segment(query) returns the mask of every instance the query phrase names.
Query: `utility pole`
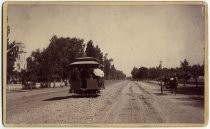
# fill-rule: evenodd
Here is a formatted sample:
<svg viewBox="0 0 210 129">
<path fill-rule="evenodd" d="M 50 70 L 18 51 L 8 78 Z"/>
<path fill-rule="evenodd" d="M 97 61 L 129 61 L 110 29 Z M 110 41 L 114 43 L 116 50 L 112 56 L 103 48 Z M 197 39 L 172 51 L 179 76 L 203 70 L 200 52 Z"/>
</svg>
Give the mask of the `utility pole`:
<svg viewBox="0 0 210 129">
<path fill-rule="evenodd" d="M 162 61 L 160 61 L 160 65 L 159 66 L 161 70 L 162 68 Z"/>
<path fill-rule="evenodd" d="M 162 61 L 160 61 L 160 66 L 159 64 L 160 70 L 161 83 L 160 81 L 161 88 L 161 94 L 163 94 L 163 90 L 162 77 Z"/>
</svg>

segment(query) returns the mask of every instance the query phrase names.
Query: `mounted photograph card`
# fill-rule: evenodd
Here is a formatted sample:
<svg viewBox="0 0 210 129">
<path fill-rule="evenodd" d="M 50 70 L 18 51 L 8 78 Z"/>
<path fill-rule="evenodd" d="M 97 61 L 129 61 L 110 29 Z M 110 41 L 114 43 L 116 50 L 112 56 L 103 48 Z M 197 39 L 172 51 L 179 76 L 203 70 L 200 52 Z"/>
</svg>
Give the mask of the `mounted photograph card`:
<svg viewBox="0 0 210 129">
<path fill-rule="evenodd" d="M 190 127 L 195 127 L 206 126 L 208 123 L 208 62 L 207 3 L 203 2 L 125 2 L 40 2 L 22 2 L 7 2 L 3 3 L 3 31 L 3 124 L 7 127 Z"/>
</svg>

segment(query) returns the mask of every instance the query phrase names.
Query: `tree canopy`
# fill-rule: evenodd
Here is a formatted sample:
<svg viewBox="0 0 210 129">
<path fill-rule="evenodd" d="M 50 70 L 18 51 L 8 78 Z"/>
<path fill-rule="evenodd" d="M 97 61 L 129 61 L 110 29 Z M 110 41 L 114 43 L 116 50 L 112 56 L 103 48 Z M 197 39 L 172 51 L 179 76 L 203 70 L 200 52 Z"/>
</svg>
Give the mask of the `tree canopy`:
<svg viewBox="0 0 210 129">
<path fill-rule="evenodd" d="M 7 44 L 7 82 L 8 84 L 13 77 L 15 73 L 14 72 L 14 65 L 16 60 L 17 54 L 17 50 L 15 48 L 15 42 L 9 43 L 8 41 Z"/>
<path fill-rule="evenodd" d="M 188 61 L 185 59 L 184 61 L 180 61 L 180 67 L 172 68 L 162 68 L 161 65 L 157 66 L 158 67 L 154 67 L 148 68 L 144 67 L 136 68 L 135 66 L 131 72 L 131 74 L 133 79 L 156 79 L 160 78 L 164 76 L 177 76 L 178 78 L 182 78 L 186 80 L 190 79 L 190 77 L 198 78 L 196 77 L 200 76 L 204 76 L 204 65 L 196 64 L 190 66 Z"/>
<path fill-rule="evenodd" d="M 54 35 L 50 40 L 50 43 L 48 47 L 42 51 L 41 52 L 38 48 L 35 52 L 32 52 L 31 56 L 27 60 L 28 65 L 27 69 L 31 74 L 33 78 L 37 78 L 34 80 L 43 81 L 50 81 L 55 80 L 66 79 L 68 75 L 68 65 L 73 62 L 75 58 L 84 56 L 84 49 L 85 45 L 83 39 L 75 38 L 66 38 L 60 37 L 62 38 L 56 38 L 58 37 Z"/>
<path fill-rule="evenodd" d="M 89 57 L 93 57 L 99 60 L 102 65 L 103 63 L 103 54 L 100 49 L 98 45 L 96 45 L 96 48 L 94 45 L 92 40 L 90 40 L 89 42 L 88 40 L 87 46 L 85 51 L 85 55 Z"/>
<path fill-rule="evenodd" d="M 16 60 L 17 54 L 17 50 L 15 48 L 15 43 L 16 43 L 15 41 L 11 42 L 10 43 L 8 36 L 9 38 L 10 30 L 10 26 L 7 26 L 7 83 L 10 83 L 10 81 L 13 77 L 15 73 L 14 70 L 14 65 Z"/>
<path fill-rule="evenodd" d="M 103 55 L 102 51 L 101 50 L 98 45 L 94 46 L 93 41 L 91 40 L 87 42 L 87 46 L 85 50 L 85 44 L 83 39 L 75 38 L 77 37 L 71 38 L 67 37 L 67 38 L 60 37 L 59 39 L 55 34 L 50 40 L 49 46 L 46 48 L 42 50 L 38 49 L 37 50 L 32 52 L 31 56 L 27 58 L 27 70 L 30 76 L 29 80 L 32 81 L 47 82 L 55 80 L 63 80 L 68 78 L 69 72 L 68 65 L 73 62 L 76 58 L 85 56 L 97 58 L 104 67 L 105 78 L 108 79 L 124 79 L 125 75 L 122 71 L 118 70 L 112 68 L 112 72 L 111 69 L 111 63 L 113 60 L 112 58 L 108 58 L 108 54 Z"/>
<path fill-rule="evenodd" d="M 107 79 L 124 79 L 126 76 L 122 71 L 118 70 L 113 66 L 115 65 L 112 65 L 113 60 L 112 58 L 108 58 L 108 54 L 106 52 L 104 56 L 101 50 L 98 45 L 94 46 L 93 41 L 91 40 L 87 42 L 87 46 L 85 51 L 85 55 L 89 57 L 93 57 L 98 59 L 100 62 L 100 63 L 104 65 L 104 71 L 106 80 Z"/>
</svg>

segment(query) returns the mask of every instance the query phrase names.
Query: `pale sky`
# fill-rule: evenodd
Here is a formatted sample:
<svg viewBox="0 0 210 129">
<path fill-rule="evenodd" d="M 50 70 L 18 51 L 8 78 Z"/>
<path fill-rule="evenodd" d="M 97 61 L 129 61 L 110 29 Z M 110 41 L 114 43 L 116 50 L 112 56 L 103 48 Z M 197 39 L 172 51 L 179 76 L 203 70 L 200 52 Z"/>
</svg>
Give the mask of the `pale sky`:
<svg viewBox="0 0 210 129">
<path fill-rule="evenodd" d="M 42 5 L 9 5 L 8 10 L 8 17 L 11 30 L 10 37 L 10 41 L 19 41 L 24 43 L 29 54 L 38 48 L 46 48 L 49 44 L 49 39 L 54 35 L 66 37 L 75 37 L 84 39 L 86 42 L 90 40 L 94 41 L 94 45 L 99 45 L 103 53 L 108 53 L 109 57 L 113 58 L 115 67 L 120 70 L 129 75 L 134 66 L 138 67 L 142 66 L 149 67 L 154 67 L 159 65 L 161 59 L 163 62 L 163 67 L 176 67 L 180 66 L 180 61 L 182 61 L 186 58 L 191 64 L 203 63 L 204 59 L 204 40 L 205 36 L 204 31 L 204 12 L 203 5 L 154 5 L 116 6 L 110 5 L 106 6 L 80 5 Z"/>
</svg>

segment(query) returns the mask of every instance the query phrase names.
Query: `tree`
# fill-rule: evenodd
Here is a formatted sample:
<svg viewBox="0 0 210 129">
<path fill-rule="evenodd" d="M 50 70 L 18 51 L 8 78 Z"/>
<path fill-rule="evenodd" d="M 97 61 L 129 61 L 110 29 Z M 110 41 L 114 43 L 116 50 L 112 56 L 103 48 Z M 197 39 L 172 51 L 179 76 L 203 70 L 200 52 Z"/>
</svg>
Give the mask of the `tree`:
<svg viewBox="0 0 210 129">
<path fill-rule="evenodd" d="M 199 64 L 195 64 L 197 65 L 193 65 L 190 70 L 191 74 L 192 74 L 194 79 L 195 79 L 195 83 L 197 87 L 198 85 L 198 80 L 197 80 L 199 76 L 204 76 L 204 68 L 203 64 L 202 66 Z"/>
<path fill-rule="evenodd" d="M 14 64 L 16 60 L 17 54 L 17 52 L 15 48 L 15 42 L 11 43 L 7 43 L 7 82 L 8 84 L 13 77 L 14 73 Z"/>
<path fill-rule="evenodd" d="M 103 54 L 101 51 L 101 50 L 98 45 L 94 46 L 93 42 L 91 39 L 89 42 L 88 40 L 87 46 L 85 52 L 86 56 L 93 57 L 99 60 L 101 64 L 105 65 L 104 66 L 104 71 L 106 80 L 107 79 L 122 79 L 126 77 L 126 75 L 121 71 L 117 70 L 114 66 L 115 65 L 110 64 L 114 61 L 113 60 L 112 58 L 108 58 L 108 54 L 106 53 L 104 57 Z"/>
<path fill-rule="evenodd" d="M 85 52 L 86 56 L 91 57 L 93 57 L 99 60 L 102 65 L 103 62 L 103 54 L 100 49 L 98 45 L 96 45 L 96 48 L 93 44 L 93 42 L 91 39 L 89 42 L 88 40 L 87 46 Z"/>
<path fill-rule="evenodd" d="M 111 62 L 113 62 L 113 60 L 111 57 L 109 60 L 107 52 L 104 57 L 104 68 L 105 78 L 108 79 L 109 79 L 111 66 Z"/>
<path fill-rule="evenodd" d="M 189 63 L 186 59 L 182 62 L 181 60 L 180 64 L 181 62 L 180 66 L 181 64 L 181 68 L 184 72 L 188 72 L 189 68 Z"/>
<path fill-rule="evenodd" d="M 131 72 L 132 77 L 133 79 L 137 79 L 138 68 L 134 67 L 132 71 Z"/>
<path fill-rule="evenodd" d="M 98 45 L 94 46 L 93 42 L 91 39 L 89 42 L 88 40 L 87 46 L 85 51 L 85 55 L 89 57 L 93 57 L 99 60 L 101 64 L 105 65 L 104 66 L 104 71 L 106 80 L 107 79 L 122 79 L 126 77 L 126 75 L 121 71 L 117 70 L 114 66 L 115 65 L 110 64 L 114 61 L 113 60 L 112 58 L 108 58 L 108 54 L 106 53 L 104 57 L 103 54 L 101 51 L 101 50 Z"/>
<path fill-rule="evenodd" d="M 16 60 L 17 56 L 17 50 L 15 48 L 15 41 L 11 43 L 10 44 L 9 38 L 10 30 L 10 26 L 7 26 L 7 83 L 11 83 L 10 82 L 14 75 L 14 64 Z"/>
<path fill-rule="evenodd" d="M 96 58 L 104 65 L 104 68 L 105 78 L 108 79 L 110 78 L 110 73 L 112 58 L 108 58 L 108 54 L 103 55 L 98 45 L 95 48 L 92 41 L 88 41 L 86 49 L 84 54 L 85 43 L 84 45 L 84 39 L 74 38 L 68 38 L 70 37 L 65 38 L 61 37 L 59 38 L 55 35 L 50 39 L 50 43 L 48 47 L 42 51 L 41 52 L 38 48 L 36 51 L 32 52 L 31 56 L 27 59 L 27 65 L 28 73 L 30 76 L 29 80 L 34 81 L 44 82 L 46 83 L 57 80 L 58 81 L 67 79 L 69 74 L 70 74 L 69 69 L 68 67 L 70 63 L 72 63 L 75 59 L 76 58 L 84 56 L 84 55 Z M 122 71 L 118 71 L 113 67 L 113 76 L 111 77 L 115 78 L 114 75 L 118 76 L 118 78 L 122 78 L 126 76 L 125 75 Z"/>
<path fill-rule="evenodd" d="M 145 67 L 140 67 L 138 70 L 137 74 L 137 78 L 140 79 L 144 79 L 148 77 L 148 69 Z"/>
<path fill-rule="evenodd" d="M 95 49 L 96 57 L 100 62 L 102 65 L 103 61 L 103 54 L 100 49 L 98 45 L 96 45 Z"/>
<path fill-rule="evenodd" d="M 29 76 L 28 80 L 34 82 L 40 82 L 45 78 L 46 74 L 47 76 L 46 69 L 42 68 L 44 67 L 43 63 L 44 65 L 44 60 L 42 54 L 43 54 L 41 50 L 40 52 L 40 49 L 36 49 L 38 50 L 32 52 L 31 56 L 27 58 L 27 71 L 30 76 Z"/>
<path fill-rule="evenodd" d="M 60 37 L 62 38 L 58 38 L 55 36 L 53 36 L 51 40 L 50 44 L 43 53 L 44 58 L 46 62 L 45 63 L 45 64 L 47 67 L 49 74 L 48 80 L 55 80 L 66 79 L 68 75 L 68 65 L 73 62 L 75 58 L 81 57 L 84 56 L 84 41 L 83 39 L 73 38 L 66 38 Z"/>
<path fill-rule="evenodd" d="M 59 38 L 55 35 L 50 39 L 50 43 L 48 47 L 42 51 L 41 52 L 38 48 L 35 52 L 32 52 L 32 56 L 27 59 L 27 64 L 30 75 L 34 78 L 30 78 L 30 80 L 44 82 L 48 83 L 48 82 L 57 80 L 58 81 L 67 79 L 69 72 L 68 65 L 73 62 L 75 58 L 81 57 L 84 56 L 84 47 L 85 47 L 83 39 L 76 38 L 68 38 L 70 37 L 65 38 L 61 37 Z"/>
<path fill-rule="evenodd" d="M 154 67 L 150 68 L 148 70 L 148 78 L 153 79 L 155 79 L 159 77 L 159 69 Z"/>
<path fill-rule="evenodd" d="M 110 78 L 112 79 L 116 79 L 117 77 L 117 71 L 114 65 L 111 65 L 110 72 Z"/>
<path fill-rule="evenodd" d="M 184 85 L 188 82 L 186 81 L 192 77 L 197 81 L 197 78 L 200 76 L 204 76 L 204 65 L 196 64 L 190 66 L 188 61 L 186 59 L 182 62 L 181 60 L 180 63 L 180 67 L 170 68 L 162 68 L 161 70 L 161 65 L 160 65 L 156 67 L 147 68 L 145 67 L 140 67 L 139 69 L 135 67 L 133 68 L 131 72 L 133 80 L 134 79 L 143 79 L 147 78 L 152 79 L 160 79 L 160 77 L 169 78 L 175 76 L 179 78 L 179 79 L 183 79 L 184 83 L 183 81 Z"/>
<path fill-rule="evenodd" d="M 89 42 L 88 40 L 87 46 L 85 52 L 86 56 L 91 57 L 95 57 L 96 56 L 95 52 L 95 48 L 93 44 L 93 42 L 91 39 Z"/>
<path fill-rule="evenodd" d="M 114 78 L 120 80 L 121 79 L 125 79 L 126 77 L 126 76 L 122 71 L 118 70 L 116 70 L 116 78 Z"/>
<path fill-rule="evenodd" d="M 184 79 L 184 87 L 187 81 L 190 77 L 189 76 L 189 70 L 190 66 L 189 68 L 189 63 L 186 59 L 182 62 L 183 61 L 179 62 L 182 63 L 180 65 L 183 72 L 182 75 Z"/>
</svg>

